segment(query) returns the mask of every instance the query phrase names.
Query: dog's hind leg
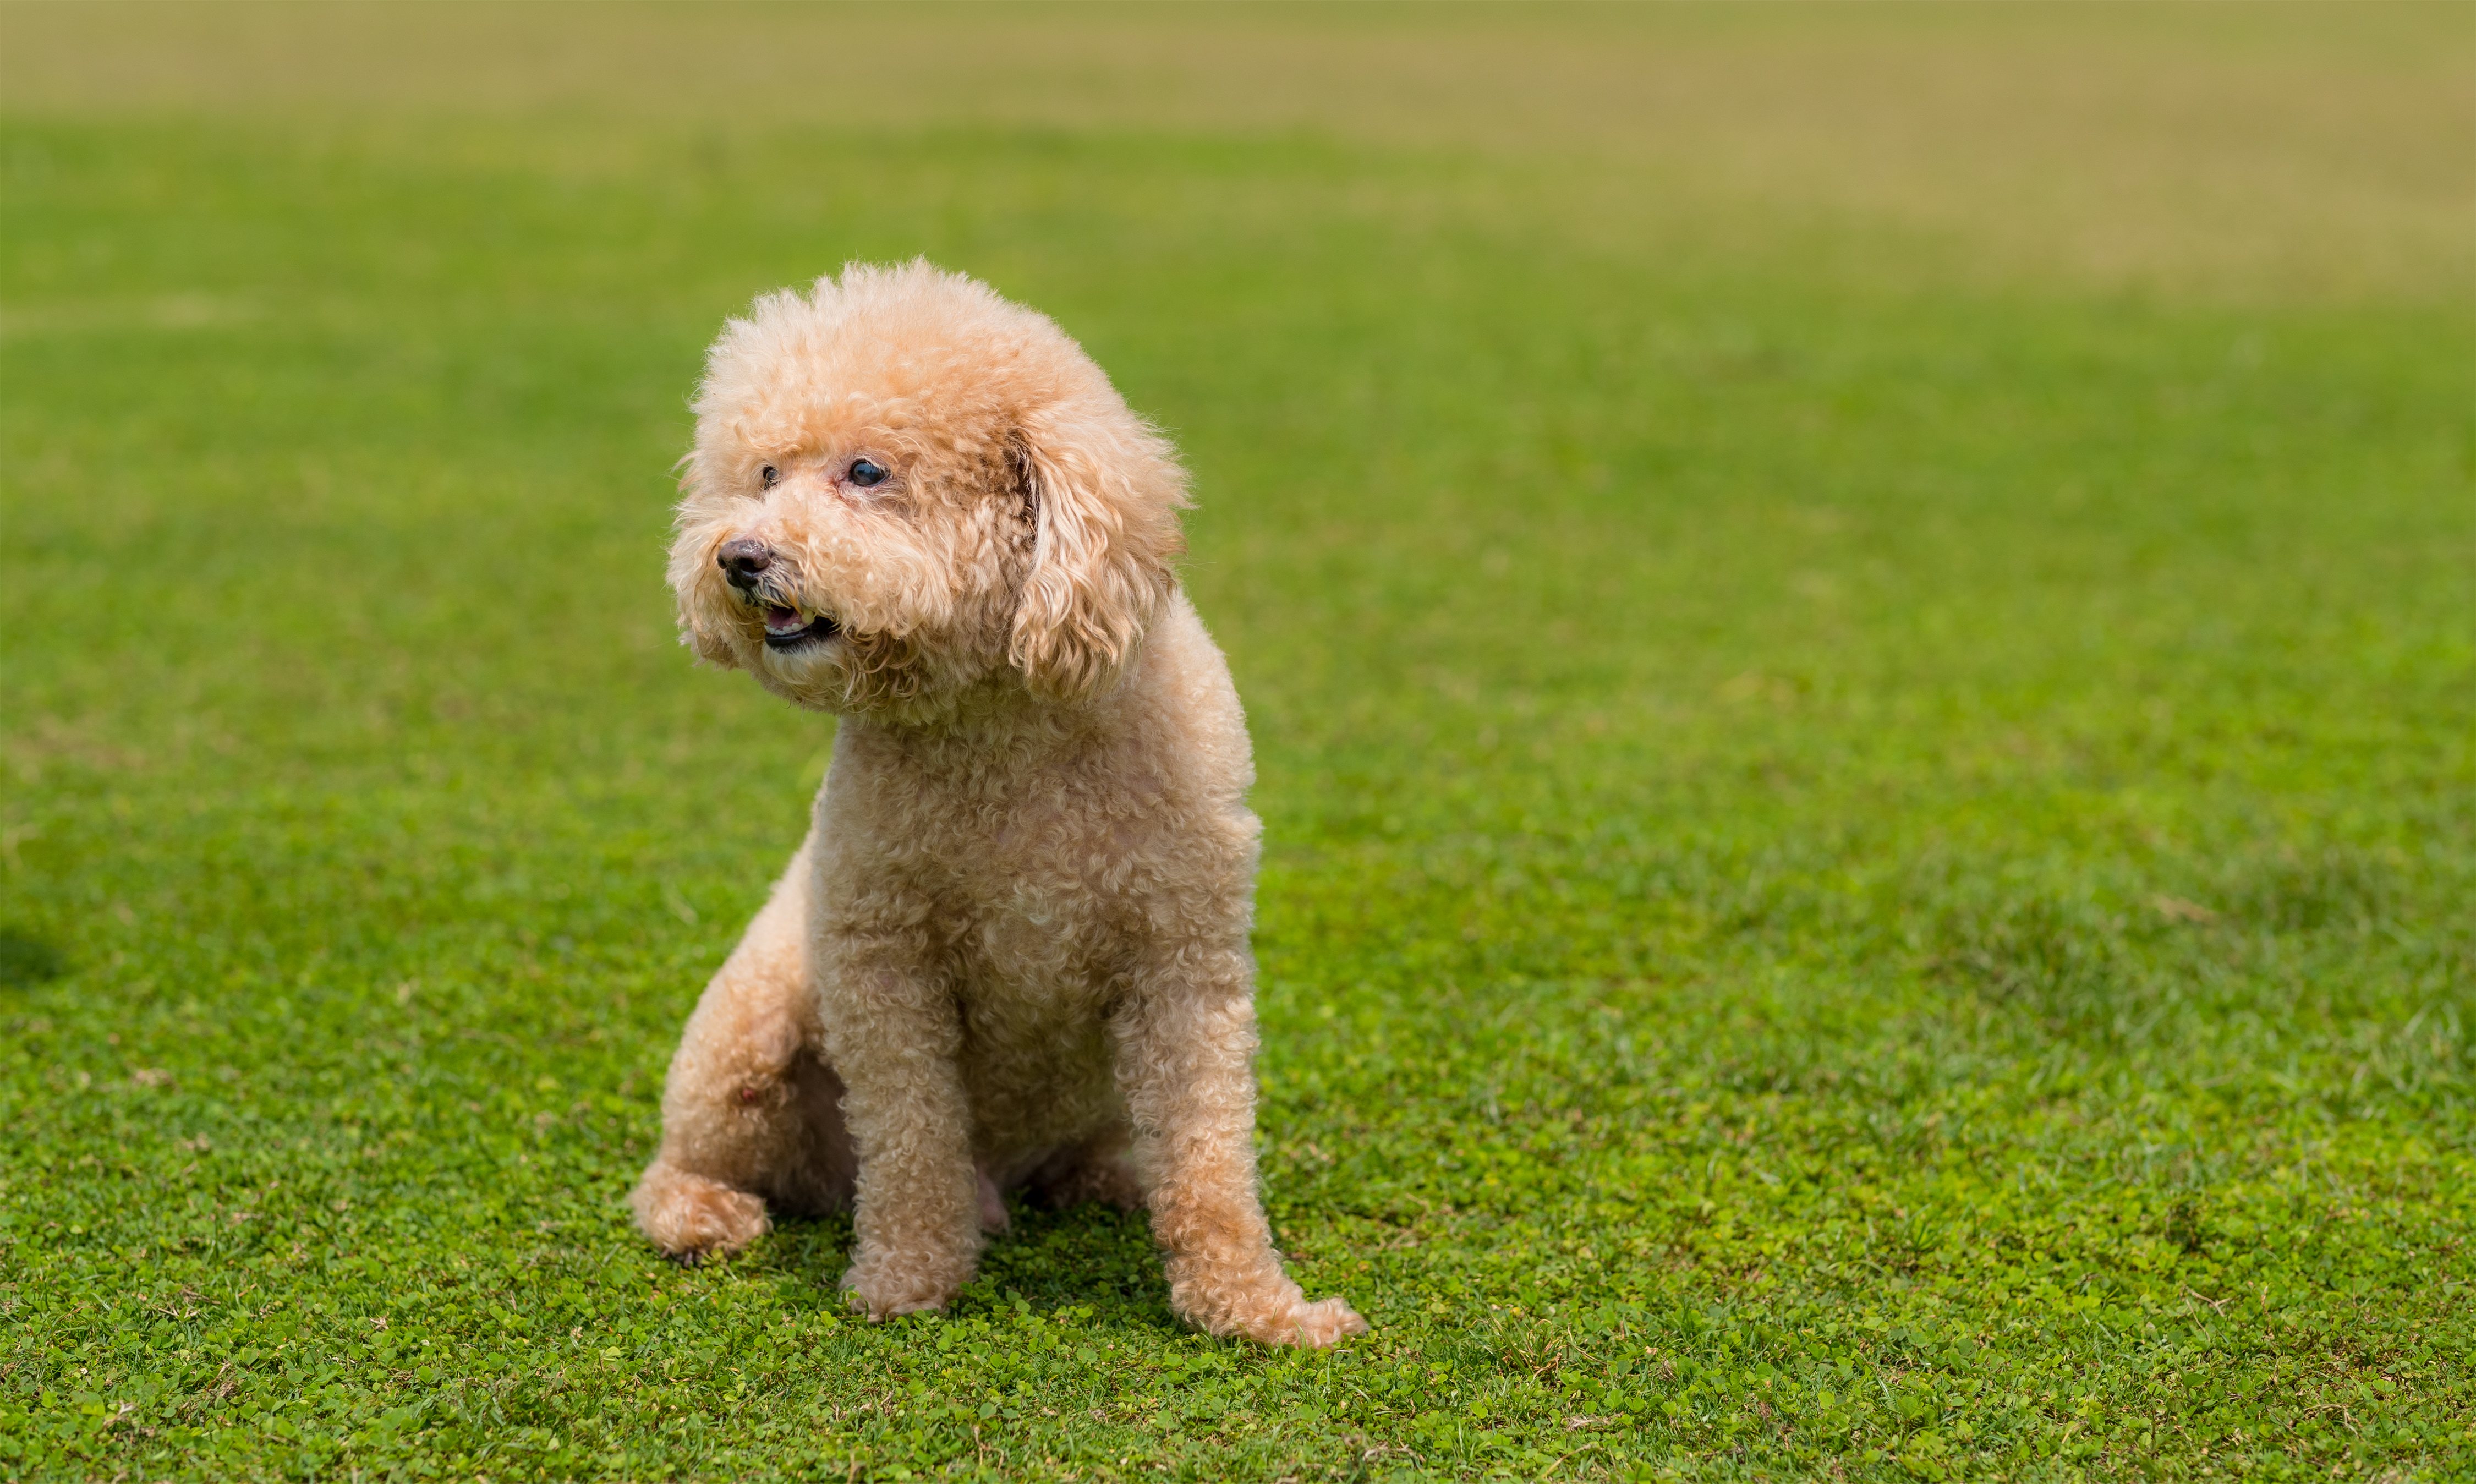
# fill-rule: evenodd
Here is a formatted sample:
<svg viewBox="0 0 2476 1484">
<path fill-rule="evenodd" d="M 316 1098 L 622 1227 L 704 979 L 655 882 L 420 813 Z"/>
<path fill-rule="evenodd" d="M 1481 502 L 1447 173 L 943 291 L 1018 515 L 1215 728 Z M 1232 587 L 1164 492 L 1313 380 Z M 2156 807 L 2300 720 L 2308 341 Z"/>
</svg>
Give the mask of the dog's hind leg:
<svg viewBox="0 0 2476 1484">
<path fill-rule="evenodd" d="M 809 847 L 804 843 L 737 947 L 707 986 L 688 1023 L 665 1081 L 662 1147 L 631 1196 L 638 1225 L 665 1251 L 683 1260 L 735 1251 L 767 1230 L 767 1200 L 789 1212 L 810 1214 L 849 1206 L 855 1162 L 840 1110 L 843 1087 L 819 1048 L 814 992 L 806 962 L 805 902 L 809 889 Z"/>
</svg>

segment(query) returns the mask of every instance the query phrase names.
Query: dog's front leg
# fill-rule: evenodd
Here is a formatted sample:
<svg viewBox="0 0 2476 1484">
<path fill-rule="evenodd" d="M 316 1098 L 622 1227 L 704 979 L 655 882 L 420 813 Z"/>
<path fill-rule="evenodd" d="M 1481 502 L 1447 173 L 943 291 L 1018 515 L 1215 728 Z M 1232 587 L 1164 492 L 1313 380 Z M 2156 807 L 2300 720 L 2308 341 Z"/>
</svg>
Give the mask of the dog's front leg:
<svg viewBox="0 0 2476 1484">
<path fill-rule="evenodd" d="M 1207 949 L 1161 954 L 1112 1020 L 1117 1076 L 1130 1117 L 1154 1235 L 1163 1248 L 1173 1307 L 1190 1322 L 1215 1335 L 1243 1335 L 1270 1345 L 1327 1346 L 1368 1327 L 1340 1297 L 1310 1302 L 1283 1270 L 1260 1204 L 1252 1145 L 1254 1091 L 1250 1058 L 1256 1044 L 1250 963 L 1245 950 Z"/>
<path fill-rule="evenodd" d="M 877 1320 L 944 1306 L 971 1276 L 981 1243 L 977 1176 L 970 1152 L 968 1109 L 956 1057 L 961 1038 L 958 1013 L 950 994 L 917 958 L 886 944 L 835 944 L 825 978 L 825 1037 L 847 1088 L 844 1110 L 857 1155 L 854 1257 L 843 1280 L 856 1307 Z"/>
</svg>

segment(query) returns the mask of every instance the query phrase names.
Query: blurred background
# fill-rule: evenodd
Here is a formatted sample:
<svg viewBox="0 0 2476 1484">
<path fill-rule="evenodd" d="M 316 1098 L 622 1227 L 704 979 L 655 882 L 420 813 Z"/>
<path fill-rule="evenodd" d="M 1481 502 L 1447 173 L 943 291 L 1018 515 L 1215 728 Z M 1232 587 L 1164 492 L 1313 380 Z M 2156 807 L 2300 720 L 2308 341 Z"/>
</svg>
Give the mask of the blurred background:
<svg viewBox="0 0 2476 1484">
<path fill-rule="evenodd" d="M 1570 1474 L 2276 1468 L 2452 1472 L 2467 1465 L 2468 996 L 2476 981 L 2476 10 L 2455 5 L 9 5 L 0 28 L 0 1471 L 273 1472 L 522 1455 L 550 1475 L 928 1468 Z M 1000 1326 L 1083 1305 L 1068 1358 L 941 1372 L 925 1330 L 837 1330 L 827 1302 L 848 1224 L 796 1224 L 726 1272 L 654 1274 L 622 1212 L 678 1024 L 801 831 L 831 728 L 687 659 L 660 580 L 667 513 L 703 346 L 759 291 L 923 253 L 1054 315 L 1183 447 L 1196 476 L 1187 585 L 1233 662 L 1260 757 L 1266 1181 L 1288 1252 L 1378 1326 L 1339 1373 L 1249 1369 L 1175 1330 L 1137 1224 L 1032 1215 L 960 1312 Z M 815 1410 L 887 1374 L 919 1382 L 884 1413 Z M 1026 1408 L 1000 1444 L 975 1441 L 981 1406 Z M 711 1374 L 743 1366 L 734 1417 L 711 1416 Z"/>
</svg>

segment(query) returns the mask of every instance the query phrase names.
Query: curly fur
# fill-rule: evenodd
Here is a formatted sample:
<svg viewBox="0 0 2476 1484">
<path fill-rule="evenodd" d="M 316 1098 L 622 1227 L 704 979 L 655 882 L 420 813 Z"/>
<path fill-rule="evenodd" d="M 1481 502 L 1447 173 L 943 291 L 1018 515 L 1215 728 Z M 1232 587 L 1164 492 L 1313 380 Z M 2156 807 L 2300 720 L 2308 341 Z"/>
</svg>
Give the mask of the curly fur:
<svg viewBox="0 0 2476 1484">
<path fill-rule="evenodd" d="M 809 835 L 691 1016 L 665 1085 L 663 1146 L 631 1198 L 641 1228 L 681 1257 L 734 1250 L 765 1230 L 768 1212 L 855 1208 L 856 1250 L 843 1283 L 873 1319 L 945 1305 L 971 1275 L 985 1232 L 1003 1229 L 1007 1189 L 1061 1203 L 1099 1199 L 1150 1210 L 1176 1311 L 1204 1330 L 1275 1344 L 1326 1345 L 1366 1326 L 1339 1298 L 1310 1302 L 1283 1271 L 1258 1200 L 1252 1146 L 1254 1019 L 1249 928 L 1260 827 L 1243 801 L 1253 771 L 1241 711 L 1224 661 L 1174 579 L 1185 482 L 1173 451 L 1055 324 L 970 280 L 915 264 L 849 268 L 805 294 L 776 292 L 729 324 L 708 356 L 669 570 L 687 644 L 797 704 L 843 717 Z M 834 627 L 792 648 L 768 644 L 767 610 Z M 761 542 L 763 570 L 728 577 L 724 547 Z M 861 458 L 887 471 L 873 486 L 852 472 Z"/>
</svg>

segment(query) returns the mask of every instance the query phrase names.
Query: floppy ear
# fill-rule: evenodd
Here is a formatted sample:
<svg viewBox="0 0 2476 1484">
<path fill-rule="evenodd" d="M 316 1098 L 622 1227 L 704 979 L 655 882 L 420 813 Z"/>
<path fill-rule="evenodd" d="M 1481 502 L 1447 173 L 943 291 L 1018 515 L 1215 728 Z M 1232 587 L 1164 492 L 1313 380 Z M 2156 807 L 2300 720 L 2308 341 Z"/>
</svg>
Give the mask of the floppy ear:
<svg viewBox="0 0 2476 1484">
<path fill-rule="evenodd" d="M 1034 693 L 1054 700 L 1080 700 L 1104 690 L 1136 646 L 1171 585 L 1171 564 L 1183 549 L 1176 512 L 1186 504 L 1184 475 L 1166 441 L 1122 407 L 1098 409 L 1048 409 L 1024 418 L 1014 449 L 1036 526 L 1033 555 L 1013 620 L 1009 655 Z"/>
</svg>

